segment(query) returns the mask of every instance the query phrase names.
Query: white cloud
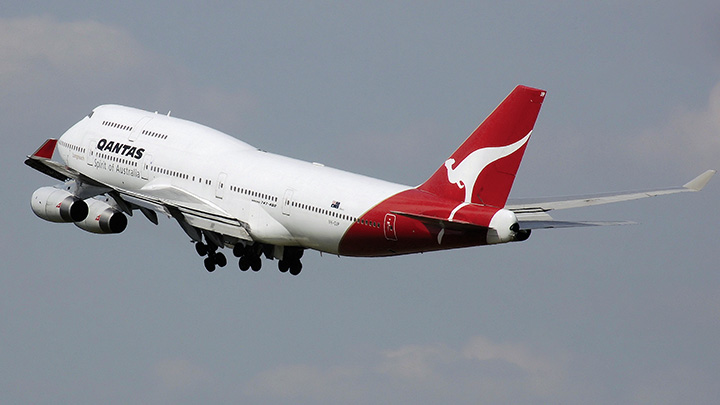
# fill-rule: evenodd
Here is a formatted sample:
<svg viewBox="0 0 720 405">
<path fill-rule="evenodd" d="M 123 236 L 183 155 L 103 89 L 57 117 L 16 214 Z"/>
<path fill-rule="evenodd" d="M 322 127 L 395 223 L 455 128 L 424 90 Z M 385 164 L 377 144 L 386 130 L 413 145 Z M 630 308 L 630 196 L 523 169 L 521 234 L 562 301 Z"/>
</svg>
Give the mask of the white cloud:
<svg viewBox="0 0 720 405">
<path fill-rule="evenodd" d="M 674 114 L 665 125 L 645 132 L 636 142 L 633 149 L 637 155 L 663 162 L 679 162 L 696 166 L 699 170 L 709 168 L 717 168 L 720 158 L 720 83 L 717 83 L 710 91 L 708 101 L 704 107 L 697 109 L 684 109 Z"/>
<path fill-rule="evenodd" d="M 161 388 L 164 390 L 174 391 L 191 389 L 201 384 L 206 383 L 211 380 L 211 376 L 209 372 L 200 366 L 196 365 L 185 359 L 170 359 L 159 362 L 155 365 L 154 374 L 158 381 Z"/>
<path fill-rule="evenodd" d="M 435 365 L 440 364 L 446 364 L 457 360 L 458 356 L 456 352 L 441 345 L 408 345 L 395 350 L 387 351 L 383 353 L 383 360 L 378 369 L 378 371 L 389 376 L 403 379 L 420 381 L 433 379 L 439 377 L 436 372 Z"/>
<path fill-rule="evenodd" d="M 346 402 L 351 399 L 359 396 L 362 392 L 359 388 L 359 370 L 345 367 L 332 367 L 324 369 L 308 365 L 284 365 L 261 373 L 254 377 L 249 383 L 246 390 L 249 395 L 256 397 L 278 397 L 284 399 L 294 399 L 340 401 Z"/>
<path fill-rule="evenodd" d="M 334 366 L 323 368 L 305 364 L 283 365 L 256 375 L 246 387 L 246 393 L 254 397 L 268 398 L 279 398 L 285 400 L 310 400 L 318 402 L 347 402 L 370 403 L 378 401 L 389 401 L 432 403 L 441 400 L 464 403 L 491 402 L 519 402 L 531 400 L 564 399 L 566 366 L 564 360 L 546 355 L 521 344 L 495 343 L 484 337 L 479 336 L 470 340 L 464 347 L 455 349 L 442 344 L 406 345 L 396 349 L 379 352 L 366 357 L 367 363 L 361 364 Z"/>
<path fill-rule="evenodd" d="M 61 22 L 45 17 L 31 17 L 19 19 L 0 19 L 0 83 L 24 77 L 34 77 L 42 71 L 66 74 L 86 74 L 94 72 L 102 72 L 106 74 L 136 68 L 147 56 L 141 46 L 127 33 L 119 29 L 92 21 L 68 22 Z"/>
<path fill-rule="evenodd" d="M 215 380 L 210 372 L 204 367 L 200 365 L 183 358 L 169 358 L 156 363 L 151 370 L 151 379 L 153 386 L 153 390 L 149 393 L 150 397 L 145 399 L 149 402 L 154 403 L 176 403 L 183 399 L 194 396 L 202 392 L 208 392 Z"/>
<path fill-rule="evenodd" d="M 33 112 L 39 109 L 64 116 L 71 112 L 76 114 L 105 103 L 117 103 L 164 112 L 171 110 L 181 117 L 193 118 L 220 129 L 233 130 L 242 127 L 255 102 L 245 93 L 198 85 L 185 67 L 141 44 L 127 30 L 94 21 L 81 21 L 67 22 L 45 17 L 29 17 L 20 19 L 0 19 L 0 106 L 4 114 L 21 121 L 31 120 Z"/>
<path fill-rule="evenodd" d="M 473 338 L 463 351 L 465 357 L 479 361 L 498 360 L 517 366 L 529 377 L 531 391 L 542 396 L 552 395 L 561 389 L 565 380 L 565 363 L 563 358 L 551 357 L 536 353 L 523 344 L 496 344 L 481 336 Z"/>
</svg>

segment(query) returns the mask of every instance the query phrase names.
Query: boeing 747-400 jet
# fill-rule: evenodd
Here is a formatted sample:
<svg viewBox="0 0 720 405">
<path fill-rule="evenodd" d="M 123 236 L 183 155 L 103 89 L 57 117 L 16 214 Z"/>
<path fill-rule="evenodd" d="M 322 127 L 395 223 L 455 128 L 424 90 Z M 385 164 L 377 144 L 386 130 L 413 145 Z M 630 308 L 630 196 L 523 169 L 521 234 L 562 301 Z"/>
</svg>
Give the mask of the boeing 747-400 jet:
<svg viewBox="0 0 720 405">
<path fill-rule="evenodd" d="M 38 188 L 31 197 L 32 210 L 41 218 L 53 222 L 69 222 L 86 231 L 102 234 L 121 233 L 127 226 L 127 217 L 138 211 L 157 225 L 159 212 L 175 220 L 194 243 L 209 272 L 228 263 L 221 249 L 229 247 L 238 259 L 240 270 L 260 270 L 262 256 L 278 262 L 279 271 L 297 275 L 302 269 L 301 258 L 306 248 L 338 255 L 371 257 L 388 256 L 520 241 L 525 241 L 534 229 L 618 224 L 622 222 L 578 222 L 556 221 L 547 213 L 552 210 L 594 205 L 702 189 L 715 172 L 707 171 L 680 188 L 541 200 L 508 201 L 508 196 L 546 94 L 543 90 L 518 85 L 427 181 L 415 187 L 397 184 L 265 152 L 211 128 L 177 118 L 117 105 L 101 105 L 58 138 L 48 140 L 24 163 L 62 182 L 55 186 Z M 55 149 L 64 163 L 52 160 Z"/>
</svg>

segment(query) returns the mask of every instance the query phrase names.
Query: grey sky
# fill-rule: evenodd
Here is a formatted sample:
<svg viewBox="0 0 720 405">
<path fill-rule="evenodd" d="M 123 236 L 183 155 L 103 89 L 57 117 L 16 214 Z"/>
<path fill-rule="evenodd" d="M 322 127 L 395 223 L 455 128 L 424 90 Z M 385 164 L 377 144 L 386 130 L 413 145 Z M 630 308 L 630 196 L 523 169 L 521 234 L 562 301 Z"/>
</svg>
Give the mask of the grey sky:
<svg viewBox="0 0 720 405">
<path fill-rule="evenodd" d="M 0 286 L 0 388 L 4 403 L 442 403 L 711 403 L 720 398 L 720 304 L 718 178 L 699 193 L 558 213 L 559 219 L 636 220 L 642 225 L 537 232 L 525 243 L 383 259 L 340 258 L 308 252 L 299 278 L 279 273 L 271 262 L 260 273 L 241 273 L 234 264 L 208 275 L 180 227 L 166 218 L 156 227 L 137 214 L 122 235 L 100 236 L 35 218 L 28 205 L 32 191 L 54 181 L 21 164 L 47 137 L 56 137 L 98 104 L 117 103 L 165 112 L 218 128 L 262 149 L 407 184 L 417 184 L 426 179 L 517 83 L 545 88 L 548 94 L 511 196 L 545 196 L 680 185 L 706 169 L 720 167 L 720 7 L 716 1 L 611 2 L 601 5 L 555 1 L 499 5 L 494 2 L 204 2 L 126 2 L 103 6 L 82 1 L 28 2 L 0 5 L 0 102 L 3 203 Z"/>
</svg>

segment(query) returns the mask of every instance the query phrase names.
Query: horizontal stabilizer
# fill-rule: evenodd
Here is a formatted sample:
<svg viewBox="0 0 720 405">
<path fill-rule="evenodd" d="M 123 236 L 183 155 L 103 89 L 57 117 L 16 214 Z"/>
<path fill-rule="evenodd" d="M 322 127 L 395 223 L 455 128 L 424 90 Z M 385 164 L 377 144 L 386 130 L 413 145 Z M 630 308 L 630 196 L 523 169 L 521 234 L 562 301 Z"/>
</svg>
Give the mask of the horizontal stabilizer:
<svg viewBox="0 0 720 405">
<path fill-rule="evenodd" d="M 601 226 L 630 225 L 636 224 L 635 222 L 629 221 L 585 221 L 579 222 L 550 220 L 552 221 L 519 221 L 520 229 L 522 230 L 545 229 L 578 227 Z"/>
</svg>

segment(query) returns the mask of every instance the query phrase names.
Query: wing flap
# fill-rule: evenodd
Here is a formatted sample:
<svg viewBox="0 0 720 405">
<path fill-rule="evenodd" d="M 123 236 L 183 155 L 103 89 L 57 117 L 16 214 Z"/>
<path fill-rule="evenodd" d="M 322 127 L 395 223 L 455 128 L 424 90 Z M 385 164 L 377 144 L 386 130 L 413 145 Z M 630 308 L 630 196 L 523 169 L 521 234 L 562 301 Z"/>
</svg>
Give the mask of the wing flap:
<svg viewBox="0 0 720 405">
<path fill-rule="evenodd" d="M 164 213 L 175 218 L 185 230 L 183 221 L 192 227 L 234 237 L 242 240 L 253 241 L 248 231 L 248 225 L 228 213 L 217 206 L 193 194 L 173 186 L 165 184 L 152 184 L 142 188 L 142 194 L 123 190 L 118 190 L 136 205 Z"/>
<path fill-rule="evenodd" d="M 245 228 L 238 224 L 233 224 L 219 221 L 192 214 L 187 212 L 183 212 L 183 216 L 187 223 L 194 227 L 224 235 L 230 236 L 247 241 L 252 241 L 253 239 Z"/>
</svg>

